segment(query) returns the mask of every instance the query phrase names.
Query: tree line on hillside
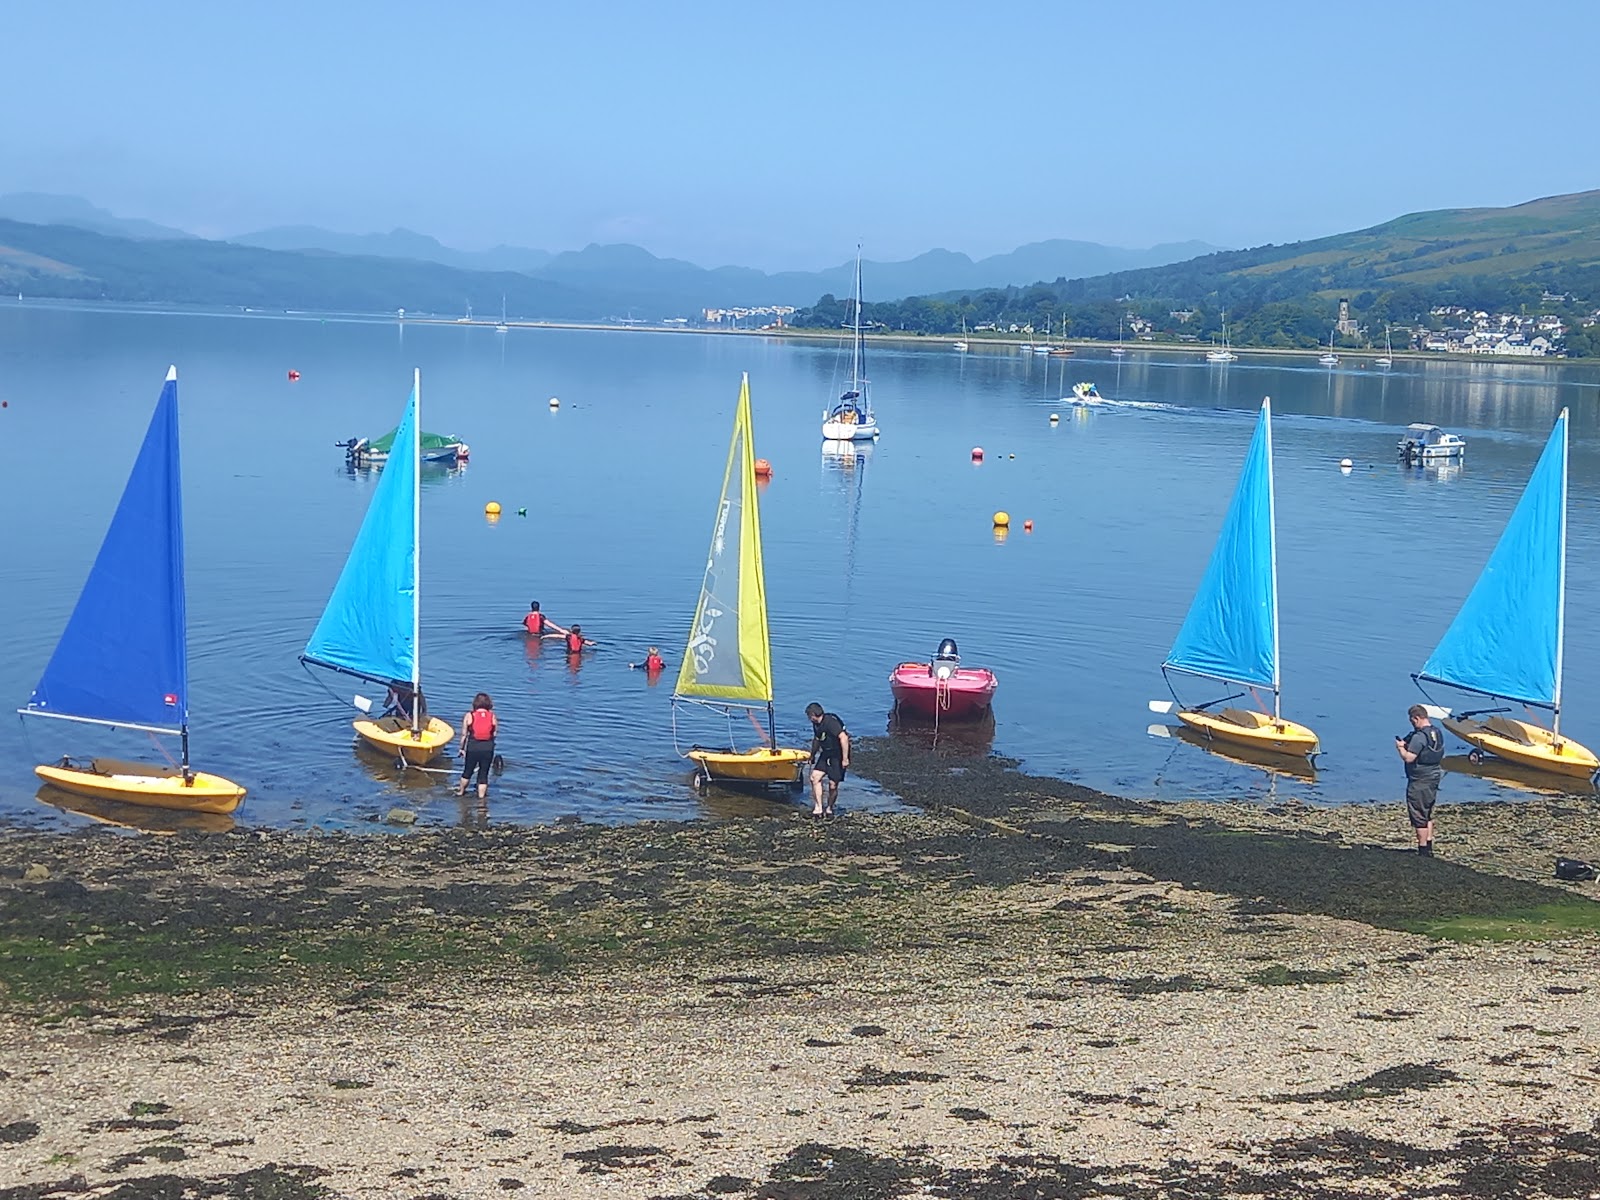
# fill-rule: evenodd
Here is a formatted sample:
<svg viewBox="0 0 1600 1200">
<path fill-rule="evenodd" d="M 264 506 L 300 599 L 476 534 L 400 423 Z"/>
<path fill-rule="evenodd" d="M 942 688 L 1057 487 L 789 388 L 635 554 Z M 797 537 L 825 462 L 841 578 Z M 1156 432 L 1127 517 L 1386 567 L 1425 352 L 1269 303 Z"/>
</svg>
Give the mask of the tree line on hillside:
<svg viewBox="0 0 1600 1200">
<path fill-rule="evenodd" d="M 874 329 L 943 336 L 983 327 L 1053 332 L 1072 338 L 1134 341 L 1133 329 L 1142 328 L 1159 340 L 1221 340 L 1225 317 L 1229 341 L 1242 346 L 1287 349 L 1326 346 L 1338 315 L 1338 296 L 1328 295 L 1328 270 L 1297 268 L 1259 276 L 1218 275 L 1214 269 L 1181 264 L 1132 273 L 938 296 L 915 296 L 896 301 L 862 303 L 862 321 Z M 1435 307 L 1456 306 L 1495 313 L 1554 313 L 1568 326 L 1565 347 L 1570 357 L 1600 356 L 1600 327 L 1583 328 L 1579 323 L 1595 305 L 1572 297 L 1600 297 L 1600 266 L 1552 266 L 1537 281 L 1488 275 L 1458 277 L 1437 284 L 1351 287 L 1346 293 L 1353 318 L 1368 331 L 1363 339 L 1336 339 L 1345 346 L 1382 345 L 1384 326 L 1437 330 L 1445 323 L 1430 314 Z M 803 328 L 837 328 L 851 323 L 853 301 L 829 295 L 793 315 L 788 324 Z M 1245 251 L 1193 260 L 1200 264 L 1247 256 Z M 1566 294 L 1566 302 L 1547 303 L 1546 291 Z M 1145 291 L 1155 281 L 1165 290 Z"/>
</svg>

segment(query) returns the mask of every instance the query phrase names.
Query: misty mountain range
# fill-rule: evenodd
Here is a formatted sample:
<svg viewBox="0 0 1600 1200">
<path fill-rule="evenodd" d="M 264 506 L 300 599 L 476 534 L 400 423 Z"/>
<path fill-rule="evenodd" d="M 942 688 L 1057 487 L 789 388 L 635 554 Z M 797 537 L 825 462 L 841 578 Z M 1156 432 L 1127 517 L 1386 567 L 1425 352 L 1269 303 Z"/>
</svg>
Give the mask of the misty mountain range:
<svg viewBox="0 0 1600 1200">
<path fill-rule="evenodd" d="M 503 245 L 480 251 L 456 250 L 427 235 L 400 228 L 387 233 L 342 234 L 307 226 L 284 226 L 229 237 L 226 243 L 280 252 L 327 254 L 428 263 L 473 273 L 512 272 L 595 296 L 617 309 L 640 309 L 640 316 L 694 315 L 699 308 L 768 305 L 808 306 L 824 294 L 847 295 L 853 288 L 853 261 L 823 271 L 770 273 L 734 265 L 708 269 L 680 260 L 660 258 L 635 245 L 590 245 L 582 250 L 561 252 Z M 865 291 L 870 299 L 887 300 L 922 294 L 1018 285 L 1171 264 L 1214 252 L 1219 248 L 1199 241 L 1165 244 L 1138 250 L 1056 238 L 976 261 L 961 253 L 936 248 L 903 262 L 864 261 Z M 142 220 L 119 217 L 79 197 L 20 192 L 0 197 L 0 219 L 37 225 L 59 225 L 137 241 L 201 241 L 189 232 Z M 463 291 L 485 307 L 481 279 L 463 280 Z"/>
</svg>

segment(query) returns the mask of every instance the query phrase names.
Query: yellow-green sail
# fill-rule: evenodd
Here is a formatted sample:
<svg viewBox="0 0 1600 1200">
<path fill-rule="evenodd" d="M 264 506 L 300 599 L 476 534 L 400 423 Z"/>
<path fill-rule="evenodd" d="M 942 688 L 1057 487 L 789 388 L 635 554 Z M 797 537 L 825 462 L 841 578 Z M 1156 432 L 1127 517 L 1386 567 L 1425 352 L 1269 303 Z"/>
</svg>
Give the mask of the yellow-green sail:
<svg viewBox="0 0 1600 1200">
<path fill-rule="evenodd" d="M 675 691 L 680 697 L 769 704 L 772 700 L 771 655 L 765 593 L 748 374 L 743 376 L 727 463 L 701 594 Z"/>
</svg>

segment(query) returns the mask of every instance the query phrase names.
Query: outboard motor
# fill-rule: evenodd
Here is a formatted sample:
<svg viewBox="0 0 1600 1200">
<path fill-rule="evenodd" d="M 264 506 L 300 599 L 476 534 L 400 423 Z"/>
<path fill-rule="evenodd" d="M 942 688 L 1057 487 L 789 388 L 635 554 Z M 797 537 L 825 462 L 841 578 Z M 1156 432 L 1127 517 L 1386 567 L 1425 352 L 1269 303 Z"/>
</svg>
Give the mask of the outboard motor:
<svg viewBox="0 0 1600 1200">
<path fill-rule="evenodd" d="M 930 673 L 937 679 L 944 680 L 950 678 L 958 667 L 960 661 L 957 645 L 954 639 L 946 637 L 940 642 L 930 666 Z"/>
</svg>

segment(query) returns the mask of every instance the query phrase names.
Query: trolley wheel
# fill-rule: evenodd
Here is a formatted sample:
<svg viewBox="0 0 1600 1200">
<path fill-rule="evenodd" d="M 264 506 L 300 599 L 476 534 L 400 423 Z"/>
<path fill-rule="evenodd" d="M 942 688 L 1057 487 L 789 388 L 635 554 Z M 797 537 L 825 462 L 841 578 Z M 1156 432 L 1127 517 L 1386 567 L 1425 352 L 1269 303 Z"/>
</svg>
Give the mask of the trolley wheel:
<svg viewBox="0 0 1600 1200">
<path fill-rule="evenodd" d="M 403 754 L 398 754 L 395 760 L 395 765 L 397 769 L 403 771 L 407 768 L 408 764 Z"/>
<path fill-rule="evenodd" d="M 697 792 L 704 791 L 710 782 L 709 774 L 701 770 L 697 770 L 694 774 L 692 784 L 693 787 Z"/>
<path fill-rule="evenodd" d="M 1468 753 L 1467 757 L 1469 762 L 1473 765 L 1481 765 L 1485 760 L 1485 756 L 1482 750 L 1475 748 Z"/>
</svg>

